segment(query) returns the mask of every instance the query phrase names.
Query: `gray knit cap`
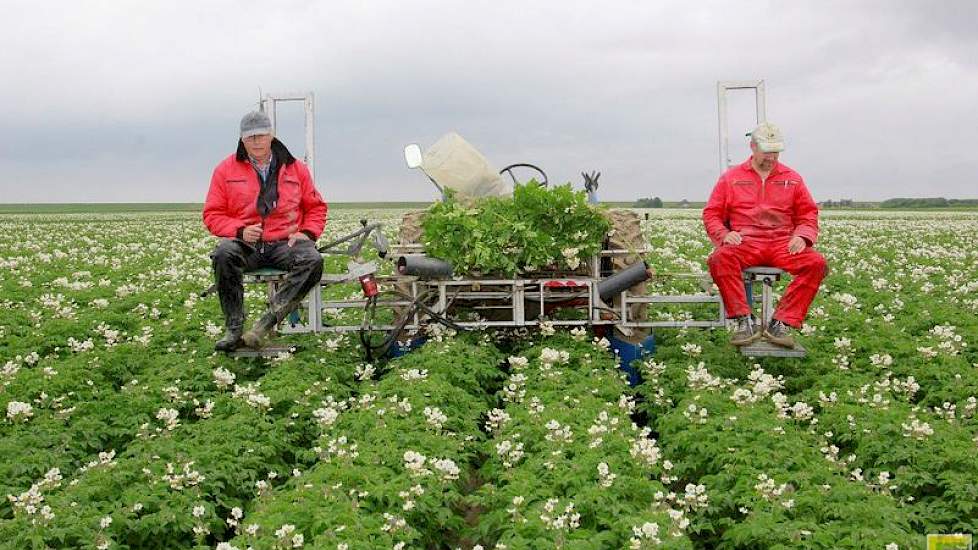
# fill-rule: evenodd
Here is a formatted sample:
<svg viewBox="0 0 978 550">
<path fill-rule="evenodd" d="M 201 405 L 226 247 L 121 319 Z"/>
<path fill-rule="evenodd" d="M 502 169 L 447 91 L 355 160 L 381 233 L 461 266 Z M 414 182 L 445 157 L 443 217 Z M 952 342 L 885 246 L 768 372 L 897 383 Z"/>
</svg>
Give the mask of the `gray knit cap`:
<svg viewBox="0 0 978 550">
<path fill-rule="evenodd" d="M 262 134 L 272 134 L 272 125 L 268 116 L 264 112 L 254 111 L 247 114 L 241 119 L 240 128 L 242 139 L 252 136 Z"/>
</svg>

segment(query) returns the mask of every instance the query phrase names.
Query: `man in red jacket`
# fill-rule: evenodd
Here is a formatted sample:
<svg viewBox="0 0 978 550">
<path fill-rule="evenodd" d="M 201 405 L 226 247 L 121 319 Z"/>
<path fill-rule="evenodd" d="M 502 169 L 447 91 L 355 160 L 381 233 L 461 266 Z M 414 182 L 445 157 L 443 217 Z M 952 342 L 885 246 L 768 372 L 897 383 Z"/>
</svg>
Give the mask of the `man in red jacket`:
<svg viewBox="0 0 978 550">
<path fill-rule="evenodd" d="M 730 168 L 721 175 L 702 214 L 707 234 L 716 247 L 708 259 L 709 270 L 720 291 L 728 317 L 736 320 L 736 326 L 730 342 L 736 346 L 747 345 L 762 336 L 780 346 L 793 348 L 795 344 L 790 328 L 800 328 L 827 270 L 825 258 L 812 248 L 819 236 L 818 209 L 800 175 L 779 161 L 779 153 L 784 149 L 783 138 L 779 129 L 771 123 L 761 123 L 751 134 L 750 144 L 752 156 L 742 164 Z M 785 270 L 794 276 L 779 304 L 769 325 L 760 332 L 751 319 L 741 272 L 746 268 L 760 265 L 772 266 Z"/>
<path fill-rule="evenodd" d="M 306 166 L 292 156 L 286 147 L 274 137 L 270 120 L 263 112 L 250 112 L 242 118 L 237 151 L 220 162 L 213 173 L 203 212 L 204 224 L 213 235 L 222 238 L 211 257 L 227 332 L 214 346 L 218 351 L 232 351 L 242 345 L 258 347 L 265 336 L 299 305 L 307 293 L 321 280 L 322 258 L 315 245 L 325 226 L 327 206 L 317 190 Z M 268 310 L 247 333 L 242 333 L 245 318 L 242 281 L 244 271 L 267 266 L 289 271 Z"/>
</svg>

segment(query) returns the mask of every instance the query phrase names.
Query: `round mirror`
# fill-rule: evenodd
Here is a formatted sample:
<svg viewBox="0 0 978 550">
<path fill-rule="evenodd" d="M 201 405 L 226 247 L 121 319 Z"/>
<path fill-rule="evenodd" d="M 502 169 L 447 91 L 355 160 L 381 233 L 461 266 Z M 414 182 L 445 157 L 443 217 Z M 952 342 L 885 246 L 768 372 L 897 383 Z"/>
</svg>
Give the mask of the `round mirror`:
<svg viewBox="0 0 978 550">
<path fill-rule="evenodd" d="M 404 154 L 407 165 L 409 168 L 414 169 L 421 167 L 423 158 L 421 148 L 418 144 L 409 144 L 404 149 Z"/>
</svg>

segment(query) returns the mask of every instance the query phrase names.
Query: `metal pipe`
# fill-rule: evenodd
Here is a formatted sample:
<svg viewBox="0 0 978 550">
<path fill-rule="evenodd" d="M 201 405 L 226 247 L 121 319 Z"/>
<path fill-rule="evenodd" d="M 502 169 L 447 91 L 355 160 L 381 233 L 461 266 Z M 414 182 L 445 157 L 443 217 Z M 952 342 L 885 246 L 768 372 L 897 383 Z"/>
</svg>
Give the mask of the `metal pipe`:
<svg viewBox="0 0 978 550">
<path fill-rule="evenodd" d="M 450 278 L 453 273 L 453 268 L 452 264 L 444 260 L 439 259 L 422 255 L 407 255 L 398 257 L 397 264 L 397 269 L 399 274 L 424 278 Z"/>
<path fill-rule="evenodd" d="M 652 274 L 645 260 L 634 263 L 625 269 L 614 274 L 598 282 L 597 287 L 598 294 L 602 300 L 607 301 L 634 285 L 642 282 L 651 278 Z"/>
</svg>

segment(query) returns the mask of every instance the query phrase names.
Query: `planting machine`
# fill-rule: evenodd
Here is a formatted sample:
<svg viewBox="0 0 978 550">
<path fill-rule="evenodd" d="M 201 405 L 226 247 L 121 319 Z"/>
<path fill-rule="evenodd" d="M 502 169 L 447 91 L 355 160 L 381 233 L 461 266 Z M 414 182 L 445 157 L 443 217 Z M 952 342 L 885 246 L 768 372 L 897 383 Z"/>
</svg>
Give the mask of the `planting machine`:
<svg viewBox="0 0 978 550">
<path fill-rule="evenodd" d="M 557 326 L 586 328 L 596 336 L 606 337 L 635 383 L 638 374 L 628 368 L 632 360 L 654 352 L 653 327 L 723 327 L 726 323 L 721 299 L 712 289 L 712 281 L 701 273 L 663 274 L 667 276 L 696 279 L 701 291 L 687 294 L 648 294 L 645 283 L 654 275 L 645 258 L 652 252 L 641 232 L 641 219 L 635 211 L 609 209 L 604 212 L 612 227 L 602 249 L 573 271 L 552 266 L 514 277 L 500 277 L 490 274 L 458 273 L 448 261 L 427 255 L 421 239 L 424 211 L 409 212 L 403 216 L 396 243 L 389 244 L 380 224 L 361 220 L 361 228 L 320 248 L 324 254 L 342 254 L 351 257 L 345 273 L 327 273 L 298 310 L 280 328 L 280 332 L 357 333 L 369 359 L 402 353 L 423 341 L 426 327 L 437 324 L 459 331 L 478 328 L 519 329 L 547 323 Z M 481 154 L 456 134 L 448 134 L 425 152 L 415 143 L 404 148 L 408 167 L 422 171 L 443 195 L 449 188 L 457 195 L 473 197 L 508 194 L 517 178 L 514 172 L 527 170 L 545 186 L 548 178 L 542 169 L 529 164 L 512 164 L 496 172 Z M 712 312 L 707 318 L 674 318 L 654 314 L 656 307 L 678 304 L 707 304 Z M 323 289 L 333 285 L 359 282 L 362 293 L 342 298 L 327 298 Z M 744 277 L 748 284 L 755 279 L 763 283 L 764 316 L 770 310 L 772 274 L 758 273 Z M 249 274 L 250 281 L 267 283 L 272 294 L 285 273 L 266 270 Z M 583 174 L 590 203 L 597 203 L 598 173 Z M 361 322 L 336 322 L 331 317 L 342 318 L 337 312 L 362 310 Z M 370 262 L 363 259 L 364 244 L 371 239 L 379 256 Z M 239 350 L 238 355 L 268 355 L 282 350 L 273 348 L 258 350 Z M 755 355 L 790 355 L 794 350 L 767 349 Z"/>
<path fill-rule="evenodd" d="M 544 269 L 509 278 L 477 273 L 459 273 L 447 261 L 427 255 L 421 239 L 424 211 L 408 212 L 403 218 L 395 245 L 388 243 L 380 224 L 361 220 L 362 228 L 319 248 L 325 254 L 341 254 L 351 258 L 345 273 L 327 273 L 278 331 L 285 333 L 358 333 L 368 358 L 401 353 L 422 340 L 426 326 L 443 325 L 459 330 L 486 327 L 517 330 L 546 323 L 585 328 L 608 339 L 625 368 L 636 358 L 654 351 L 653 327 L 725 327 L 724 306 L 707 274 L 699 273 L 658 273 L 657 278 L 691 278 L 699 284 L 698 291 L 681 294 L 648 292 L 647 281 L 654 275 L 645 260 L 652 252 L 642 235 L 640 218 L 633 210 L 605 210 L 611 229 L 601 250 L 576 270 Z M 422 171 L 442 194 L 451 189 L 456 195 L 474 197 L 508 194 L 517 180 L 515 172 L 526 171 L 539 177 L 540 185 L 547 185 L 547 176 L 542 169 L 530 164 L 512 164 L 496 172 L 482 155 L 458 135 L 449 133 L 426 151 L 413 144 L 404 149 L 408 167 Z M 755 93 L 757 122 L 765 121 L 765 89 L 763 80 L 717 82 L 720 171 L 730 166 L 727 120 L 727 91 L 750 90 Z M 743 273 L 749 303 L 760 302 L 759 322 L 767 323 L 773 311 L 773 283 L 780 278 L 781 270 L 758 266 Z M 275 123 L 275 101 L 302 100 L 306 108 L 306 161 L 313 167 L 312 93 L 301 95 L 266 96 L 262 101 Z M 748 356 L 804 357 L 804 348 L 784 349 L 762 341 L 740 348 Z M 286 274 L 272 268 L 246 273 L 246 282 L 268 284 L 269 299 Z M 325 287 L 359 281 L 362 295 L 326 299 Z M 661 309 L 679 304 L 695 305 L 701 317 L 660 315 Z M 583 174 L 589 203 L 597 203 L 598 173 Z M 269 356 L 289 350 L 279 345 L 255 350 L 239 349 L 234 355 Z M 372 239 L 379 259 L 365 262 L 362 252 L 365 242 Z M 363 310 L 362 321 L 353 323 L 336 311 Z"/>
</svg>

